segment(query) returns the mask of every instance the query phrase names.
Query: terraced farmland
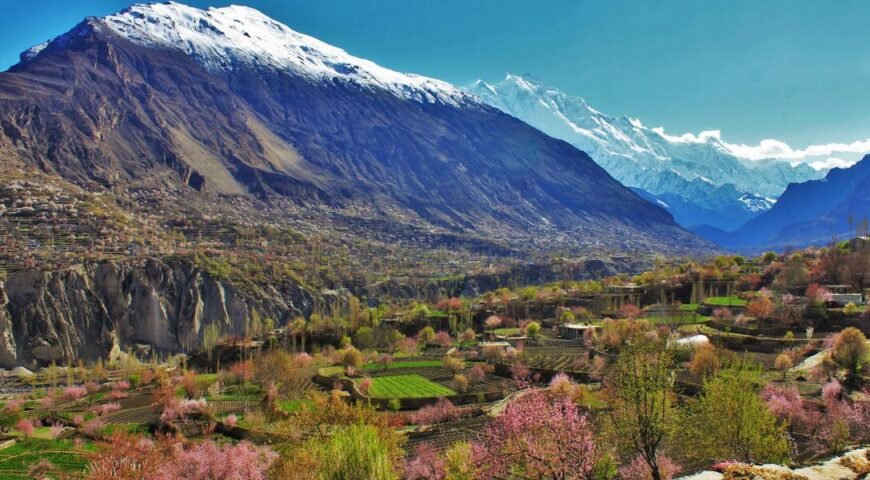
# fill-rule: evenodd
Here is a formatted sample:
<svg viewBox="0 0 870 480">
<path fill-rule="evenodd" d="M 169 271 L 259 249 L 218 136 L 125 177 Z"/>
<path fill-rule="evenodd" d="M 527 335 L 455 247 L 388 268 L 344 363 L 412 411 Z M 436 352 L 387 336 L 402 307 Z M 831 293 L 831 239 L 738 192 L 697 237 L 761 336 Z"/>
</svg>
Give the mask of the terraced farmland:
<svg viewBox="0 0 870 480">
<path fill-rule="evenodd" d="M 373 372 L 387 370 L 397 370 L 402 369 L 417 368 L 440 367 L 443 363 L 438 360 L 410 360 L 408 361 L 399 361 L 386 365 L 382 365 L 375 363 L 371 363 L 363 366 L 361 370 L 365 372 Z"/>
<path fill-rule="evenodd" d="M 33 478 L 28 475 L 28 470 L 33 464 L 42 459 L 46 459 L 55 467 L 57 472 L 63 474 L 63 478 L 82 478 L 86 468 L 91 451 L 73 446 L 72 442 L 63 440 L 34 440 L 20 442 L 0 451 L 0 480 L 23 480 Z"/>
<path fill-rule="evenodd" d="M 369 393 L 374 398 L 419 398 L 448 396 L 455 395 L 456 392 L 446 387 L 431 381 L 420 375 L 412 374 L 408 375 L 399 375 L 373 378 Z"/>
<path fill-rule="evenodd" d="M 584 356 L 579 354 L 539 354 L 528 357 L 527 364 L 528 368 L 558 371 L 579 371 L 583 370 L 582 363 Z"/>
<path fill-rule="evenodd" d="M 156 424 L 159 418 L 159 414 L 155 411 L 151 405 L 126 409 L 116 412 L 105 417 L 105 423 L 109 425 L 124 424 L 141 424 L 143 425 Z"/>
</svg>

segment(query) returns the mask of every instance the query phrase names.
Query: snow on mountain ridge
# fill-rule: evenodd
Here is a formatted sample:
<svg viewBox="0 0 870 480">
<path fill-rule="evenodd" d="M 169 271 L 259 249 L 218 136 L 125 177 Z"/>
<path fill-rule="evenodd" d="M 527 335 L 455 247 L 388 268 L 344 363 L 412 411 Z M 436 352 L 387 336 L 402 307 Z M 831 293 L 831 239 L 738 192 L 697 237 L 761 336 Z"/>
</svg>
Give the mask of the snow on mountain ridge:
<svg viewBox="0 0 870 480">
<path fill-rule="evenodd" d="M 822 177 L 825 172 L 813 171 L 806 165 L 792 166 L 787 162 L 748 160 L 739 158 L 721 138 L 720 131 L 710 131 L 695 135 L 688 134 L 677 137 L 668 135 L 660 128 L 648 128 L 638 119 L 625 116 L 609 116 L 593 108 L 583 99 L 544 85 L 528 75 L 519 76 L 508 73 L 504 81 L 491 85 L 480 80 L 467 89 L 487 103 L 511 114 L 551 135 L 569 142 L 588 153 L 614 176 L 626 185 L 642 188 L 653 193 L 663 193 L 671 190 L 656 190 L 653 186 L 666 187 L 661 179 L 653 179 L 652 172 L 688 181 L 700 178 L 717 186 L 733 184 L 743 191 L 766 197 L 777 197 L 789 183 Z"/>
<path fill-rule="evenodd" d="M 271 68 L 290 71 L 315 80 L 338 79 L 358 84 L 364 88 L 386 90 L 400 97 L 424 103 L 440 102 L 453 105 L 458 105 L 473 101 L 472 97 L 446 82 L 418 75 L 400 73 L 380 66 L 370 61 L 352 56 L 343 50 L 298 32 L 250 7 L 233 6 L 203 10 L 173 2 L 164 3 L 136 4 L 116 14 L 100 18 L 99 22 L 113 32 L 137 44 L 182 50 L 211 71 L 231 71 L 240 67 Z"/>
</svg>

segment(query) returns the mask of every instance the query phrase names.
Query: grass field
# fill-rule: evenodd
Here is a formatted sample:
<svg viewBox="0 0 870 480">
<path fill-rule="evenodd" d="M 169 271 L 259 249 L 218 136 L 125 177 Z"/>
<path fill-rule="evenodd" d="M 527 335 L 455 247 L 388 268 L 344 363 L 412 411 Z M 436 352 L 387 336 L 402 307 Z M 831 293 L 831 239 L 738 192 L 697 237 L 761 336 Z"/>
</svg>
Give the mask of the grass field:
<svg viewBox="0 0 870 480">
<path fill-rule="evenodd" d="M 679 310 L 682 311 L 691 311 L 693 312 L 697 310 L 699 306 L 699 304 L 682 304 L 680 305 L 679 306 Z"/>
<path fill-rule="evenodd" d="M 446 387 L 431 381 L 419 375 L 399 375 L 373 378 L 369 393 L 372 398 L 411 398 L 438 397 L 455 395 L 454 391 Z"/>
<path fill-rule="evenodd" d="M 665 324 L 686 325 L 701 324 L 709 321 L 710 317 L 698 315 L 678 315 L 676 316 L 662 316 L 646 317 L 647 320 L 654 324 Z"/>
<path fill-rule="evenodd" d="M 735 296 L 728 296 L 726 297 L 709 297 L 705 299 L 704 303 L 708 305 L 717 306 L 746 306 L 748 302 L 746 300 L 739 298 Z"/>
<path fill-rule="evenodd" d="M 443 362 L 436 360 L 412 360 L 410 361 L 404 361 L 394 362 L 386 366 L 386 370 L 392 370 L 412 368 L 421 368 L 440 367 Z M 370 363 L 365 365 L 360 369 L 363 371 L 377 371 L 384 370 L 385 366 L 375 363 Z"/>
<path fill-rule="evenodd" d="M 279 404 L 280 409 L 285 412 L 290 413 L 302 411 L 306 407 L 312 405 L 311 401 L 303 399 L 299 399 L 295 400 L 289 400 L 281 401 Z"/>
<path fill-rule="evenodd" d="M 33 439 L 19 442 L 0 451 L 0 480 L 20 480 L 32 478 L 27 475 L 28 469 L 41 459 L 46 459 L 56 468 L 55 472 L 69 475 L 74 477 L 84 472 L 88 463 L 88 456 L 93 450 L 93 446 L 89 445 L 79 449 L 75 448 L 70 440 L 47 440 Z"/>
<path fill-rule="evenodd" d="M 506 336 L 506 337 L 519 336 L 521 335 L 521 328 L 501 328 L 494 330 L 495 335 Z"/>
</svg>

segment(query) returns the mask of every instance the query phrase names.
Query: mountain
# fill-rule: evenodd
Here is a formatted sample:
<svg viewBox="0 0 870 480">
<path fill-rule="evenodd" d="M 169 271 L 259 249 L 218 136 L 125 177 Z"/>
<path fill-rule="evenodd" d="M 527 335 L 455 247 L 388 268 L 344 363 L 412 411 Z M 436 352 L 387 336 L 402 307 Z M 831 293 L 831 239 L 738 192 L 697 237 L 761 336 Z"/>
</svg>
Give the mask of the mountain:
<svg viewBox="0 0 870 480">
<path fill-rule="evenodd" d="M 856 231 L 857 225 L 870 215 L 870 154 L 851 167 L 831 169 L 823 179 L 789 185 L 776 204 L 770 209 L 732 232 L 698 229 L 697 233 L 724 246 L 735 248 L 754 249 L 829 243 L 834 238 L 847 238 Z M 849 224 L 851 218 L 853 225 Z"/>
<path fill-rule="evenodd" d="M 546 86 L 528 75 L 520 76 L 509 75 L 502 82 L 492 85 L 480 80 L 467 89 L 485 102 L 535 126 L 551 136 L 565 140 L 586 152 L 618 180 L 628 186 L 644 190 L 661 205 L 665 205 L 679 223 L 686 226 L 708 223 L 718 228 L 732 229 L 771 207 L 788 184 L 818 178 L 824 174 L 804 165 L 794 167 L 785 162 L 771 160 L 755 161 L 744 160 L 732 153 L 716 134 L 708 133 L 699 141 L 684 141 L 665 137 L 660 130 L 647 128 L 638 119 L 608 116 L 589 106 L 582 98 L 572 97 L 557 89 Z"/>
<path fill-rule="evenodd" d="M 148 204 L 156 197 L 163 199 L 155 215 L 200 202 L 218 216 L 233 214 L 299 223 L 328 222 L 331 229 L 360 224 L 371 238 L 408 227 L 421 233 L 442 232 L 481 237 L 522 252 L 556 249 L 627 251 L 692 251 L 710 246 L 676 225 L 670 214 L 622 185 L 580 150 L 541 132 L 443 81 L 391 71 L 293 30 L 255 10 L 237 6 L 201 10 L 172 2 L 136 6 L 103 18 L 89 18 L 64 35 L 24 52 L 21 62 L 0 76 L 0 150 L 6 167 L 35 168 L 91 190 L 109 194 L 132 208 Z"/>
</svg>

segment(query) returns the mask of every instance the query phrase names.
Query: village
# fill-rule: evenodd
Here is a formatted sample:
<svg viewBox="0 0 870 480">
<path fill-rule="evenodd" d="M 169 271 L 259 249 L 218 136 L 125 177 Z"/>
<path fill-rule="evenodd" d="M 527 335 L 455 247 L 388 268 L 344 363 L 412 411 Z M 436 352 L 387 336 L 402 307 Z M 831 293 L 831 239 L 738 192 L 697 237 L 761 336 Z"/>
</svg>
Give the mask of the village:
<svg viewBox="0 0 870 480">
<path fill-rule="evenodd" d="M 390 469 L 408 478 L 475 478 L 474 467 L 489 472 L 542 468 L 511 446 L 511 436 L 522 438 L 524 428 L 535 432 L 535 442 L 555 442 L 563 428 L 582 429 L 598 446 L 562 454 L 590 456 L 587 468 L 599 478 L 640 478 L 629 471 L 652 468 L 631 446 L 632 427 L 617 420 L 624 417 L 650 422 L 662 430 L 655 444 L 659 479 L 715 469 L 730 479 L 764 462 L 805 467 L 870 442 L 868 381 L 870 317 L 864 280 L 870 249 L 861 240 L 781 255 L 770 253 L 752 259 L 722 255 L 705 263 L 657 262 L 655 269 L 638 275 L 497 289 L 473 298 L 385 299 L 372 308 L 350 296 L 280 326 L 271 319 L 251 319 L 247 335 L 222 336 L 216 331 L 204 332 L 203 347 L 184 355 L 164 355 L 148 350 L 117 352 L 94 364 L 46 365 L 34 372 L 20 367 L 3 375 L 3 447 L 0 451 L 0 478 L 82 477 L 123 460 L 117 445 L 135 444 L 137 438 L 205 439 L 214 449 L 245 449 L 265 471 L 288 475 L 302 464 L 333 469 L 314 447 L 336 441 L 329 429 L 367 424 Z M 523 408 L 553 408 L 553 404 L 574 412 L 577 422 L 530 412 Z M 870 461 L 852 453 L 836 464 L 866 475 Z M 645 401 L 629 396 L 633 388 L 645 389 L 661 411 L 647 419 Z M 162 439 L 138 455 L 159 455 Z M 499 435 L 503 441 L 480 443 L 486 435 Z M 556 456 L 552 462 L 569 462 L 577 469 L 576 460 Z M 464 468 L 463 476 L 448 476 L 445 471 Z M 682 424 L 706 422 L 699 430 Z M 740 428 L 754 431 L 741 436 Z"/>
</svg>

